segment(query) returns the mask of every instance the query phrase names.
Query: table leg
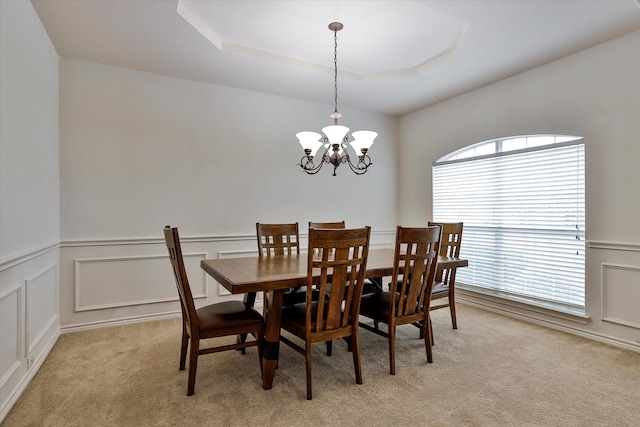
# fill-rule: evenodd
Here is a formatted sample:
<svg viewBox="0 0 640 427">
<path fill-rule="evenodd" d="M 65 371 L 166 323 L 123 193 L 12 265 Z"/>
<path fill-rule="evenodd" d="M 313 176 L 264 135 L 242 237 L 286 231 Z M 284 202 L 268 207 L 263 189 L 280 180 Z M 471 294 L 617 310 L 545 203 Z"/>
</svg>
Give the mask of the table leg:
<svg viewBox="0 0 640 427">
<path fill-rule="evenodd" d="M 286 289 L 282 289 L 273 291 L 273 298 L 266 313 L 266 319 L 265 342 L 263 352 L 263 358 L 262 362 L 263 370 L 263 389 L 267 390 L 272 388 L 274 378 L 278 362 L 279 350 L 280 327 L 284 293 Z"/>
</svg>

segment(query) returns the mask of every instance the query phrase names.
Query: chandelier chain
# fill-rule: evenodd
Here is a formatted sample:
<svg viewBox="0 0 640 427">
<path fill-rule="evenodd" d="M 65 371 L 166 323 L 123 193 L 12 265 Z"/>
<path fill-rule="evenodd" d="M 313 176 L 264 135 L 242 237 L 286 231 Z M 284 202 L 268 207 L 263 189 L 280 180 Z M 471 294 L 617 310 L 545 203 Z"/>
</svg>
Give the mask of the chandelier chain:
<svg viewBox="0 0 640 427">
<path fill-rule="evenodd" d="M 334 95 L 334 112 L 338 114 L 338 93 L 337 76 L 338 72 L 337 65 L 337 30 L 334 30 Z"/>
</svg>

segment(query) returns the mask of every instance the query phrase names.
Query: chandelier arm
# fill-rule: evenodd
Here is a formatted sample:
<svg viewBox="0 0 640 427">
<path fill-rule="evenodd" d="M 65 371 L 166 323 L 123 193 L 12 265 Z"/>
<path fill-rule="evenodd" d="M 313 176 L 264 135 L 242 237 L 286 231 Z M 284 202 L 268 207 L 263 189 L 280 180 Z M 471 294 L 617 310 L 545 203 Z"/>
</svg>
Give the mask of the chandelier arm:
<svg viewBox="0 0 640 427">
<path fill-rule="evenodd" d="M 314 174 L 318 172 L 322 166 L 322 163 L 317 166 L 314 164 L 313 159 L 308 157 L 309 156 L 303 156 L 300 160 L 300 161 L 298 165 L 299 166 L 308 174 Z"/>
<path fill-rule="evenodd" d="M 348 164 L 350 168 L 354 173 L 358 175 L 362 175 L 368 171 L 368 166 L 363 168 L 362 168 L 355 166 L 350 162 L 348 162 Z"/>
<path fill-rule="evenodd" d="M 354 165 L 349 155 L 345 151 L 342 161 L 343 163 L 347 163 L 352 171 L 358 175 L 361 175 L 367 172 L 368 168 L 372 163 L 369 156 L 367 155 L 358 156 L 358 162 Z"/>
<path fill-rule="evenodd" d="M 314 174 L 318 173 L 323 166 L 327 163 L 331 163 L 328 153 L 331 148 L 331 145 L 328 145 L 324 150 L 322 154 L 321 159 L 317 166 L 313 161 L 314 157 L 309 155 L 310 156 L 303 156 L 300 160 L 299 166 L 308 174 Z M 323 140 L 327 141 L 326 136 Z"/>
<path fill-rule="evenodd" d="M 310 159 L 305 156 L 304 156 L 298 165 L 308 174 L 317 174 L 324 165 L 324 164 L 331 163 L 329 157 L 325 156 L 321 160 L 318 165 L 315 165 L 312 159 Z M 304 163 L 303 161 L 305 158 L 308 160 Z"/>
</svg>

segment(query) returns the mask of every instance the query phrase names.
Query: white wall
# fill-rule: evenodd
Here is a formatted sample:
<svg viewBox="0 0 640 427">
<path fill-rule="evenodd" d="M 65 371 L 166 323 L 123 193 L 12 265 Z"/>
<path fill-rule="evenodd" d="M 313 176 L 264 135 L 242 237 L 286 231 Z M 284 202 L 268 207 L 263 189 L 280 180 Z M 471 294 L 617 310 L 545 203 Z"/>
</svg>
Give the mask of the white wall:
<svg viewBox="0 0 640 427">
<path fill-rule="evenodd" d="M 306 221 L 344 219 L 349 226 L 372 225 L 374 247 L 391 244 L 395 225 L 424 225 L 431 214 L 431 162 L 444 154 L 474 142 L 505 135 L 545 132 L 584 135 L 587 142 L 587 236 L 591 245 L 587 252 L 587 314 L 592 317 L 584 324 L 540 310 L 536 311 L 463 293 L 461 299 L 628 348 L 638 349 L 640 284 L 640 143 L 640 55 L 640 31 L 625 37 L 399 119 L 342 108 L 343 122 L 354 130 L 368 128 L 381 133 L 371 151 L 374 165 L 369 173 L 358 178 L 343 166 L 333 178 L 328 169 L 315 176 L 305 176 L 296 165 L 302 153 L 293 135 L 301 129 L 319 129 L 328 123 L 332 106 L 301 101 L 67 59 L 59 60 L 29 1 L 0 1 L 0 339 L 0 417 L 1 421 L 56 342 L 61 323 L 66 331 L 178 314 L 178 306 L 161 231 L 166 223 L 180 227 L 188 271 L 200 305 L 227 297 L 199 267 L 200 259 L 244 255 L 255 252 L 254 222 L 298 221 L 304 231 Z"/>
<path fill-rule="evenodd" d="M 460 297 L 488 307 L 508 310 L 516 315 L 622 346 L 640 350 L 640 205 L 640 31 L 401 118 L 400 125 L 399 184 L 400 222 L 408 224 L 424 224 L 431 216 L 432 186 L 431 163 L 446 154 L 473 143 L 505 136 L 541 133 L 554 133 L 584 136 L 586 144 L 586 235 L 590 245 L 586 253 L 586 311 L 589 318 L 583 325 L 543 310 L 535 312 L 471 294 L 460 294 Z"/>
<path fill-rule="evenodd" d="M 2 3 L 2 59 L 0 66 L 2 87 L 0 129 L 2 155 L 0 174 L 0 208 L 2 213 L 0 250 L 1 260 L 27 252 L 44 244 L 58 243 L 59 237 L 59 216 L 58 141 L 58 56 L 29 3 L 10 1 Z"/>
<path fill-rule="evenodd" d="M 59 205 L 58 123 L 58 56 L 30 3 L 26 1 L 0 1 L 0 273 L 0 422 L 46 357 L 59 335 L 58 281 Z"/>
<path fill-rule="evenodd" d="M 299 222 L 303 235 L 308 221 L 346 220 L 348 227 L 371 225 L 378 245 L 392 242 L 396 219 L 396 168 L 397 118 L 342 108 L 343 122 L 353 130 L 372 129 L 380 133 L 370 152 L 374 164 L 366 175 L 356 176 L 343 164 L 334 178 L 327 166 L 315 176 L 305 175 L 297 164 L 303 152 L 294 135 L 301 130 L 319 130 L 330 122 L 331 106 L 63 58 L 61 59 L 60 78 L 61 248 L 61 320 L 64 329 L 178 312 L 178 303 L 162 301 L 177 298 L 162 237 L 164 225 L 178 226 L 182 237 L 188 238 L 184 251 L 195 253 L 190 275 L 204 286 L 208 296 L 198 303 L 212 302 L 218 298 L 216 282 L 203 276 L 198 259 L 245 254 L 256 250 L 255 222 Z"/>
</svg>

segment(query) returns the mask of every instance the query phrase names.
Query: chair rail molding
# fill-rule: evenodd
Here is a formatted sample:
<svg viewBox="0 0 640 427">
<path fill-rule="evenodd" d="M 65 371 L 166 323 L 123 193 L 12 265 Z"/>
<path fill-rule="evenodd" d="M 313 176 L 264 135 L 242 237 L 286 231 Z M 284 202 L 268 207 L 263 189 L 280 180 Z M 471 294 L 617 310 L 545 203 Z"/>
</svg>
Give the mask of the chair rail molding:
<svg viewBox="0 0 640 427">
<path fill-rule="evenodd" d="M 640 252 L 640 243 L 623 242 L 607 241 L 602 241 L 588 240 L 586 243 L 588 248 L 593 249 L 615 250 L 622 251 L 627 251 Z"/>
<path fill-rule="evenodd" d="M 14 254 L 0 260 L 0 272 L 36 258 L 59 248 L 60 246 L 60 241 L 54 241 L 27 250 L 20 253 Z"/>
<path fill-rule="evenodd" d="M 164 237 L 133 237 L 131 238 L 116 238 L 94 239 L 79 239 L 63 240 L 58 243 L 61 248 L 84 247 L 113 246 L 138 245 L 165 245 Z M 223 235 L 205 235 L 181 237 L 181 243 L 203 243 L 248 241 L 255 242 L 256 238 L 255 233 L 251 234 Z M 395 237 L 395 230 L 379 230 L 371 232 L 372 236 L 390 236 Z M 307 233 L 300 233 L 301 240 L 308 237 Z"/>
<path fill-rule="evenodd" d="M 62 248 L 73 247 L 84 247 L 111 246 L 159 244 L 165 245 L 164 237 L 135 237 L 133 238 L 116 238 L 94 239 L 78 239 L 62 241 L 60 245 Z M 181 237 L 181 241 L 185 243 L 200 243 L 232 241 L 255 240 L 255 236 L 249 235 L 230 235 L 206 236 L 201 236 Z"/>
</svg>

